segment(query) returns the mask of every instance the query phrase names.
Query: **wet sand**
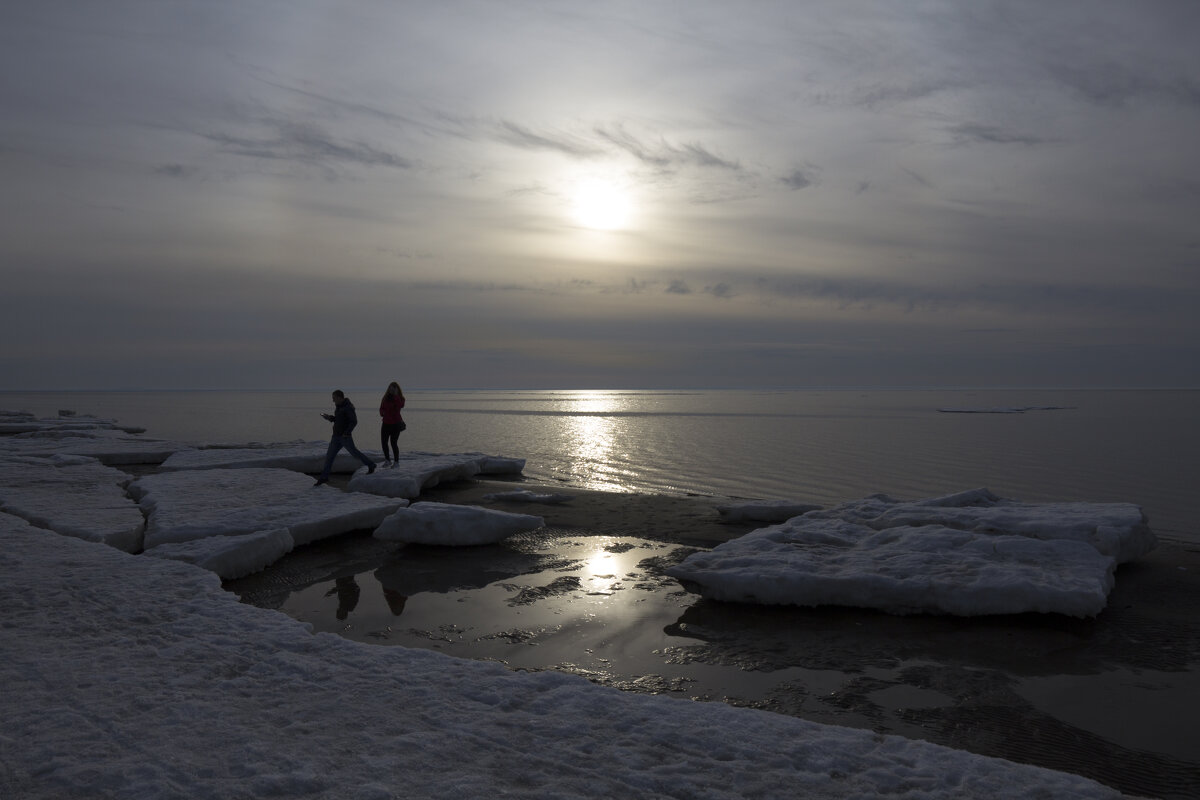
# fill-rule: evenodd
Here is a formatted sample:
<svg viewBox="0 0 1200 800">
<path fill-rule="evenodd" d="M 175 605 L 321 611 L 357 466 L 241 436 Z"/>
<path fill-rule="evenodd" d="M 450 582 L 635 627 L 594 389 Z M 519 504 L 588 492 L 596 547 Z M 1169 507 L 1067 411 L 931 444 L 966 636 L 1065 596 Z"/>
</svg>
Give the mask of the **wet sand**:
<svg viewBox="0 0 1200 800">
<path fill-rule="evenodd" d="M 505 481 L 466 481 L 429 490 L 420 499 L 473 504 L 545 517 L 547 528 L 488 548 L 407 547 L 354 534 L 304 548 L 261 574 L 227 584 L 248 603 L 283 609 L 323 630 L 374 643 L 427 647 L 466 657 L 496 659 L 518 669 L 557 669 L 624 689 L 751 706 L 823 722 L 872 729 L 1085 775 L 1131 794 L 1167 798 L 1196 797 L 1200 780 L 1200 548 L 1164 542 L 1141 561 L 1120 567 L 1107 609 L 1093 621 L 1046 615 L 964 618 L 890 615 L 858 609 L 770 607 L 717 603 L 689 594 L 661 571 L 697 548 L 709 548 L 759 526 L 722 522 L 714 498 L 623 495 Z M 486 496 L 520 489 L 570 494 L 571 502 L 552 505 L 485 500 Z"/>
</svg>

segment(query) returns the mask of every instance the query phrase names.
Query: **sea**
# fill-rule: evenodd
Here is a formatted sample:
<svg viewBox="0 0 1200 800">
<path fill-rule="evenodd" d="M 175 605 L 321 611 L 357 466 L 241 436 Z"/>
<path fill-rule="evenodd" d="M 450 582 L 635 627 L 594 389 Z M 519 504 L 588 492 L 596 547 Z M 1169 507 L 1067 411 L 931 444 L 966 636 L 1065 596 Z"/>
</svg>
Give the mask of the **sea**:
<svg viewBox="0 0 1200 800">
<path fill-rule="evenodd" d="M 538 483 L 618 492 L 789 500 L 829 505 L 878 493 L 909 501 L 983 486 L 1002 497 L 1028 502 L 1080 501 L 1133 503 L 1141 506 L 1159 538 L 1200 544 L 1200 421 L 1200 390 L 1011 389 L 645 390 L 408 390 L 401 449 L 431 452 L 480 452 L 526 459 L 525 478 Z M 144 427 L 148 436 L 202 443 L 280 442 L 327 439 L 330 427 L 319 415 L 333 409 L 327 391 L 107 391 L 103 392 L 0 392 L 0 408 L 54 417 L 61 410 L 117 419 L 121 424 Z M 378 449 L 377 411 L 382 389 L 346 390 L 359 411 L 358 446 Z"/>
</svg>

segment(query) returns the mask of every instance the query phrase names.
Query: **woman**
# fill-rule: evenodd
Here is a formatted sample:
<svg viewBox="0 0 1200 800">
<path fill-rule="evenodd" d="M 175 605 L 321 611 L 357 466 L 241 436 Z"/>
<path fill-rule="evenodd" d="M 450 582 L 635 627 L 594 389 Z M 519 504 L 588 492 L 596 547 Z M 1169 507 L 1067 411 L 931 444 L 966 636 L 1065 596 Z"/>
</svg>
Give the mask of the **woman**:
<svg viewBox="0 0 1200 800">
<path fill-rule="evenodd" d="M 398 383 L 393 381 L 389 385 L 382 399 L 379 411 L 382 418 L 381 431 L 381 440 L 382 448 L 385 459 L 384 467 L 393 467 L 398 466 L 398 437 L 400 432 L 406 429 L 406 425 L 401 415 L 401 411 L 405 404 L 405 398 Z M 389 442 L 391 447 L 391 455 L 389 458 Z"/>
</svg>

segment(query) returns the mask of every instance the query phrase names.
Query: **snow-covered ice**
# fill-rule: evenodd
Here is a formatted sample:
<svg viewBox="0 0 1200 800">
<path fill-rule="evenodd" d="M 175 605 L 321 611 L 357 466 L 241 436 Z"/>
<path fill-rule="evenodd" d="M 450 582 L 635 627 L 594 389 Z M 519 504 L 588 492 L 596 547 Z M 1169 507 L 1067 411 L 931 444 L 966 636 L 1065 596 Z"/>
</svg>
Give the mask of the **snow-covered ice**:
<svg viewBox="0 0 1200 800">
<path fill-rule="evenodd" d="M 1152 549 L 1154 540 L 1139 507 L 1126 504 L 1057 503 L 1036 505 L 999 499 L 983 488 L 906 504 L 880 495 L 799 516 L 691 556 L 666 572 L 714 599 L 772 604 L 839 605 L 874 608 L 893 613 L 932 612 L 966 615 L 1052 612 L 1075 616 L 1095 616 L 1105 607 L 1116 564 Z"/>
<path fill-rule="evenodd" d="M 814 512 L 814 516 L 857 522 L 877 530 L 901 526 L 939 525 L 958 530 L 1021 535 L 1042 539 L 1072 539 L 1086 542 L 1121 563 L 1136 559 L 1155 548 L 1156 539 L 1141 508 L 1131 503 L 1104 503 L 1062 502 L 1030 504 L 999 498 L 984 487 L 944 496 L 911 502 L 905 502 L 878 495 L 842 504 L 826 511 Z"/>
<path fill-rule="evenodd" d="M 436 545 L 470 546 L 494 543 L 514 534 L 543 527 L 545 523 L 543 517 L 505 512 L 472 506 L 429 502 L 419 502 L 395 511 L 375 529 L 374 537 L 384 540 Z"/>
<path fill-rule="evenodd" d="M 899 614 L 923 612 L 973 615 L 1054 612 L 1075 616 L 1093 616 L 1103 609 L 1113 584 L 1114 560 L 1084 543 L 1066 540 L 1044 541 L 1017 536 L 988 536 L 934 526 L 889 528 L 881 531 L 846 521 L 802 518 L 759 530 L 708 551 L 694 554 L 666 573 L 686 583 L 697 584 L 702 595 L 716 600 L 808 606 L 837 605 L 871 608 Z"/>
<path fill-rule="evenodd" d="M 144 476 L 131 483 L 129 489 L 147 515 L 146 548 L 173 542 L 185 542 L 215 536 L 236 536 L 287 527 L 296 547 L 329 536 L 359 529 L 373 529 L 395 510 L 407 504 L 405 500 L 342 491 L 327 485 L 314 487 L 311 478 L 289 470 L 246 468 L 170 472 Z"/>
<path fill-rule="evenodd" d="M 213 536 L 189 541 L 162 544 L 145 551 L 147 556 L 186 562 L 214 572 L 223 579 L 235 579 L 259 571 L 283 557 L 294 548 L 294 541 L 288 528 L 280 528 L 242 535 L 229 535 Z"/>
<path fill-rule="evenodd" d="M 641 797 L 728 799 L 750 797 L 867 798 L 1120 798 L 1120 793 L 1081 777 L 906 739 L 727 705 L 621 692 L 556 672 L 516 673 L 494 663 L 461 660 L 427 650 L 373 646 L 319 633 L 277 612 L 249 606 L 222 590 L 217 576 L 185 564 L 135 556 L 31 527 L 23 521 L 0 513 L 0 606 L 6 610 L 0 629 L 0 717 L 0 796 L 36 800 L 70 797 L 246 797 L 369 798 L 510 796 L 528 798 Z"/>
<path fill-rule="evenodd" d="M 442 482 L 470 478 L 480 475 L 509 475 L 520 474 L 524 467 L 525 460 L 484 455 L 480 453 L 440 454 L 414 451 L 401 454 L 395 466 L 378 469 L 373 473 L 359 472 L 353 476 L 348 486 L 353 491 L 367 492 L 384 496 L 414 499 L 425 489 L 431 488 Z"/>
<path fill-rule="evenodd" d="M 15 456 L 0 459 L 0 510 L 20 517 L 39 527 L 50 528 L 58 533 L 104 543 L 131 553 L 141 550 L 145 523 L 141 510 L 125 493 L 125 487 L 132 478 L 128 474 L 103 465 L 91 457 L 56 455 L 47 457 Z"/>
<path fill-rule="evenodd" d="M 823 507 L 815 504 L 780 500 L 755 500 L 717 505 L 717 511 L 726 520 L 732 522 L 761 522 L 778 523 L 815 510 L 819 510 Z"/>
<path fill-rule="evenodd" d="M 214 445 L 178 451 L 164 461 L 160 469 L 164 471 L 252 468 L 276 468 L 311 474 L 320 472 L 323 468 L 329 441 L 309 441 L 305 442 L 270 443 L 253 446 L 234 447 Z M 336 457 L 331 471 L 335 473 L 352 473 L 363 466 L 362 462 L 347 452 L 343 451 Z M 380 458 L 378 452 L 364 451 L 376 460 Z"/>
</svg>

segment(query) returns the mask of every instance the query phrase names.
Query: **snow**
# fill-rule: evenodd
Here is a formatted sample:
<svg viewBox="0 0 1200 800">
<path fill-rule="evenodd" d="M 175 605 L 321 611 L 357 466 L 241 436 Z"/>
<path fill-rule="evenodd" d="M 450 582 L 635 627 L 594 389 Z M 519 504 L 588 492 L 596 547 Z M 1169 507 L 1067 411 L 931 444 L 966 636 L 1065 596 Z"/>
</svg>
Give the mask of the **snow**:
<svg viewBox="0 0 1200 800">
<path fill-rule="evenodd" d="M 1150 551 L 1155 543 L 1140 508 L 1130 504 L 1055 503 L 1024 504 L 995 497 L 984 488 L 906 504 L 879 494 L 823 511 L 813 511 L 691 556 L 666 572 L 712 599 L 807 606 L 838 605 L 873 608 L 896 614 L 923 612 L 974 615 L 1050 612 L 1080 617 L 1096 616 L 1106 606 L 1116 564 Z"/>
<path fill-rule="evenodd" d="M 422 490 L 433 487 L 444 481 L 448 481 L 472 478 L 478 475 L 519 474 L 524 468 L 525 460 L 490 456 L 479 453 L 451 454 L 438 454 L 413 451 L 401 454 L 395 466 L 377 469 L 372 475 L 363 471 L 354 475 L 349 484 L 351 490 L 376 494 L 388 497 L 415 499 Z"/>
<path fill-rule="evenodd" d="M 349 493 L 330 486 L 314 486 L 311 478 L 288 470 L 245 468 L 162 473 L 141 477 L 129 485 L 129 490 L 147 515 L 146 548 L 174 542 L 185 542 L 216 536 L 238 536 L 286 527 L 296 546 L 352 530 L 374 528 L 396 509 L 406 505 L 407 501 L 357 493 Z"/>
<path fill-rule="evenodd" d="M 732 522 L 763 522 L 778 523 L 814 510 L 820 510 L 823 506 L 807 503 L 779 500 L 758 500 L 718 505 L 716 510 L 726 520 Z"/>
<path fill-rule="evenodd" d="M 0 796 L 37 800 L 67 797 L 312 798 L 488 797 L 507 795 L 528 798 L 638 797 L 691 798 L 795 797 L 826 798 L 1118 798 L 1121 794 L 1084 778 L 906 739 L 721 704 L 625 693 L 557 672 L 515 673 L 495 663 L 460 660 L 432 651 L 368 645 L 311 630 L 280 613 L 242 604 L 210 573 L 189 565 L 127 554 L 33 527 L 0 513 L 0 606 L 6 610 L 0 629 L 0 717 Z"/>
<path fill-rule="evenodd" d="M 0 460 L 0 510 L 20 517 L 39 527 L 48 528 L 58 533 L 104 543 L 131 553 L 141 550 L 145 524 L 143 515 L 136 504 L 126 496 L 125 487 L 132 476 L 87 457 L 61 455 L 48 457 L 12 456 Z"/>
<path fill-rule="evenodd" d="M 469 546 L 495 543 L 513 534 L 543 527 L 545 523 L 542 517 L 498 511 L 471 506 L 430 502 L 419 502 L 396 511 L 379 525 L 374 534 L 377 539 L 435 545 Z"/>
<path fill-rule="evenodd" d="M 984 487 L 944 496 L 912 502 L 902 502 L 880 495 L 846 503 L 815 515 L 858 522 L 876 529 L 909 525 L 938 525 L 966 531 L 1014 534 L 1043 539 L 1071 539 L 1086 542 L 1104 554 L 1113 556 L 1120 563 L 1130 562 L 1156 547 L 1156 539 L 1141 508 L 1131 503 L 1097 503 L 1067 502 L 1027 504 L 997 497 Z"/>
<path fill-rule="evenodd" d="M 836 605 L 872 608 L 896 614 L 927 612 L 967 616 L 1035 612 L 1055 612 L 1078 617 L 1094 616 L 1104 608 L 1113 583 L 1114 560 L 1082 542 L 1066 540 L 1044 541 L 1018 536 L 997 536 L 958 531 L 939 526 L 886 528 L 882 531 L 837 519 L 814 519 L 806 516 L 753 532 L 709 551 L 694 554 L 666 573 L 686 583 L 698 584 L 704 597 L 727 601 L 807 606 Z"/>
<path fill-rule="evenodd" d="M 184 542 L 162 544 L 145 551 L 145 555 L 190 563 L 213 572 L 225 580 L 234 579 L 257 572 L 281 558 L 294 548 L 295 542 L 288 528 L 278 528 L 244 535 L 215 536 Z"/>
</svg>

